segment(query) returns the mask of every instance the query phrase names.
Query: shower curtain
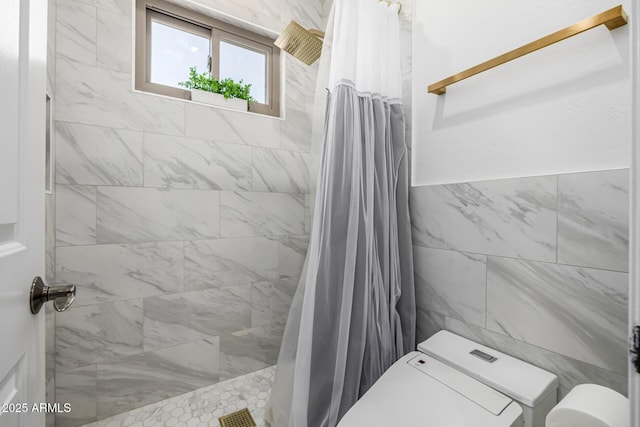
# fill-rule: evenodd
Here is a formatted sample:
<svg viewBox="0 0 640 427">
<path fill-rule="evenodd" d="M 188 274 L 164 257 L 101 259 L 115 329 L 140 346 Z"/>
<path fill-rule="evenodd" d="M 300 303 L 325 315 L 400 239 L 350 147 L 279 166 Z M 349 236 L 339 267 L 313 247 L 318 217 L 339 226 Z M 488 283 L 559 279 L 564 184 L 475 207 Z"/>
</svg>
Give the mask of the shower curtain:
<svg viewBox="0 0 640 427">
<path fill-rule="evenodd" d="M 321 156 L 314 207 L 313 223 L 305 268 L 290 311 L 281 349 L 267 417 L 273 427 L 334 427 L 343 415 L 398 358 L 415 347 L 415 305 L 408 197 L 407 156 L 403 115 L 398 12 L 396 6 L 374 0 L 335 0 L 329 21 L 323 51 L 322 69 L 330 58 Z"/>
</svg>

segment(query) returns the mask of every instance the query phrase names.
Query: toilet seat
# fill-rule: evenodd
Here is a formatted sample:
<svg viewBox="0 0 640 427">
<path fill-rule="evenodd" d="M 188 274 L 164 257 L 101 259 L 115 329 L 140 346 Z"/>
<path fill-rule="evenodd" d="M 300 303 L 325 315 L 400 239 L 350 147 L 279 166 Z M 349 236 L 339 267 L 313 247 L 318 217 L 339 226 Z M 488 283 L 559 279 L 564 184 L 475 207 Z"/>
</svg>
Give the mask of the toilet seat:
<svg viewBox="0 0 640 427">
<path fill-rule="evenodd" d="M 521 406 L 510 398 L 447 365 L 420 352 L 411 352 L 396 362 L 347 413 L 339 423 L 337 427 L 364 427 L 413 426 L 446 427 L 520 427 L 524 425 Z"/>
</svg>

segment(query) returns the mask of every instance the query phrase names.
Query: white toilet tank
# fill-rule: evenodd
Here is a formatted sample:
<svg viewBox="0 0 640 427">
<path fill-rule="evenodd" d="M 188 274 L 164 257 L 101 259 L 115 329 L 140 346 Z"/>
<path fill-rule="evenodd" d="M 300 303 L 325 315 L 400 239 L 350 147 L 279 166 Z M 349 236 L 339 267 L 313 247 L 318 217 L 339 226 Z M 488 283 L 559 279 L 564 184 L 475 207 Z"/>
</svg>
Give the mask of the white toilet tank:
<svg viewBox="0 0 640 427">
<path fill-rule="evenodd" d="M 557 398 L 558 378 L 553 374 L 515 358 L 467 339 L 446 331 L 441 331 L 418 345 L 418 350 L 456 369 L 513 399 L 522 407 L 524 420 L 524 427 L 545 427 L 545 419 L 550 410 L 557 404 Z"/>
</svg>

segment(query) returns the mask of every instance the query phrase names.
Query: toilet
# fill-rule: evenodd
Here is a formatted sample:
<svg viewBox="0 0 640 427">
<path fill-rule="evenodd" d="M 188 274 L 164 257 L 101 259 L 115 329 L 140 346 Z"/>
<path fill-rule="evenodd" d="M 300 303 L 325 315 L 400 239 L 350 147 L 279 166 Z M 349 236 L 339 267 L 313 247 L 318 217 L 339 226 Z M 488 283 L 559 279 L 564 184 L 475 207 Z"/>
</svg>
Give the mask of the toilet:
<svg viewBox="0 0 640 427">
<path fill-rule="evenodd" d="M 392 365 L 344 416 L 337 427 L 378 427 L 401 426 L 460 427 L 544 427 L 547 416 L 557 403 L 558 379 L 556 375 L 515 358 L 446 331 L 440 331 L 417 346 L 419 350 L 407 354 Z M 606 427 L 619 427 L 604 422 L 596 425 Z"/>
</svg>

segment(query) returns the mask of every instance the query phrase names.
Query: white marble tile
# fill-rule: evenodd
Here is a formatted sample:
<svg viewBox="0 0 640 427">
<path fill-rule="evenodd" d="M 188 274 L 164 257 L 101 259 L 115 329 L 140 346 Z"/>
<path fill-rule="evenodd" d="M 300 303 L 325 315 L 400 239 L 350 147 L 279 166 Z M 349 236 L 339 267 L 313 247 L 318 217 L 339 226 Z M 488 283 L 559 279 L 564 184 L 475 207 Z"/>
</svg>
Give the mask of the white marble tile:
<svg viewBox="0 0 640 427">
<path fill-rule="evenodd" d="M 629 223 L 629 169 L 561 175 L 558 178 L 558 262 L 575 265 L 621 271 L 628 271 Z"/>
<path fill-rule="evenodd" d="M 187 137 L 201 139 L 266 147 L 280 147 L 280 120 L 259 115 L 241 112 L 237 112 L 191 103 L 187 103 L 185 110 L 185 131 Z"/>
<path fill-rule="evenodd" d="M 284 328 L 284 324 L 270 325 L 249 329 L 231 334 L 226 334 L 221 337 L 220 344 L 220 379 L 224 380 L 242 375 L 273 365 L 277 360 Z"/>
<path fill-rule="evenodd" d="M 261 237 L 253 237 L 253 238 L 202 240 L 190 242 L 185 242 L 185 287 L 190 290 L 229 286 L 236 284 L 245 284 L 260 281 L 273 281 L 279 277 L 279 242 Z"/>
<path fill-rule="evenodd" d="M 626 338 L 627 322 L 627 297 L 628 275 L 624 273 L 502 258 L 489 257 L 487 261 L 487 328 L 525 342 L 619 373 L 625 373 L 627 369 Z"/>
<path fill-rule="evenodd" d="M 251 328 L 266 326 L 274 324 L 281 324 L 286 322 L 296 289 L 299 281 L 299 277 L 284 277 L 274 282 L 259 282 L 252 285 L 252 294 Z"/>
<path fill-rule="evenodd" d="M 252 284 L 251 291 L 251 327 L 258 327 L 267 325 L 271 323 L 273 318 L 271 306 L 271 302 L 274 291 L 274 284 L 271 282 L 258 282 Z"/>
<path fill-rule="evenodd" d="M 311 114 L 313 110 L 316 86 L 316 80 L 318 69 L 318 62 L 309 67 L 300 61 L 292 57 L 287 55 L 284 62 L 285 66 L 286 80 L 286 107 Z"/>
<path fill-rule="evenodd" d="M 414 259 L 416 297 L 416 304 L 419 308 L 467 321 L 473 324 L 484 327 L 485 323 L 486 303 L 485 297 L 486 289 L 486 257 L 482 255 L 475 255 L 446 250 L 433 249 L 414 246 L 413 251 Z"/>
<path fill-rule="evenodd" d="M 279 253 L 280 263 L 279 276 L 300 277 L 305 260 L 309 243 L 309 235 L 303 235 L 301 236 L 288 236 L 280 238 Z"/>
<path fill-rule="evenodd" d="M 415 245 L 445 249 L 452 249 L 468 252 L 556 262 L 556 177 L 534 177 L 459 184 L 438 185 L 412 188 L 410 194 L 410 200 L 413 240 Z"/>
<path fill-rule="evenodd" d="M 323 13 L 323 17 L 326 19 L 324 20 L 328 19 L 333 3 L 333 0 L 322 0 Z"/>
<path fill-rule="evenodd" d="M 147 298 L 144 301 L 144 351 L 150 351 L 214 337 L 216 336 L 217 330 L 204 330 L 191 322 L 191 312 L 194 305 L 200 303 L 193 295 L 201 296 L 201 292 L 197 294 L 189 293 L 181 293 Z"/>
<path fill-rule="evenodd" d="M 315 197 L 315 194 L 305 194 L 304 219 L 304 227 L 305 233 L 310 234 L 312 225 L 312 206 L 314 202 L 312 198 Z"/>
<path fill-rule="evenodd" d="M 232 3 L 243 6 L 255 12 L 257 12 L 273 18 L 280 18 L 281 14 L 281 10 L 280 6 L 284 0 L 228 0 Z"/>
<path fill-rule="evenodd" d="M 48 94 L 53 94 L 55 86 L 55 72 L 56 50 L 55 42 L 56 36 L 57 26 L 56 22 L 57 0 L 49 0 L 47 4 L 47 59 L 46 68 L 47 74 L 46 89 Z M 50 427 L 51 419 L 55 419 L 54 414 L 47 417 L 47 427 Z"/>
<path fill-rule="evenodd" d="M 286 118 L 281 127 L 281 147 L 290 150 L 308 152 L 311 150 L 311 146 L 312 124 L 311 115 L 304 111 L 300 111 L 292 108 L 287 108 L 286 114 Z"/>
<path fill-rule="evenodd" d="M 179 292 L 183 290 L 183 242 L 155 242 L 149 243 L 120 245 L 116 244 L 57 248 L 56 283 L 73 284 L 77 286 L 77 296 L 74 307 L 105 302 L 117 301 L 169 293 Z"/>
<path fill-rule="evenodd" d="M 130 74 L 72 62 L 58 58 L 56 65 L 56 99 L 55 119 L 62 121 L 89 124 L 114 128 L 155 132 L 171 135 L 184 135 L 184 113 L 185 103 L 158 96 L 132 92 L 132 78 Z"/>
<path fill-rule="evenodd" d="M 250 285 L 237 285 L 230 287 L 197 291 L 189 294 L 190 301 L 192 302 L 192 307 L 190 313 L 190 321 L 199 328 L 218 335 L 222 332 L 229 332 L 241 330 L 249 327 L 250 323 L 251 295 Z"/>
<path fill-rule="evenodd" d="M 627 396 L 627 381 L 626 374 L 619 374 L 545 349 L 538 346 L 533 345 L 454 319 L 447 317 L 445 323 L 447 330 L 532 364 L 559 376 L 559 399 L 561 399 L 576 385 L 587 383 L 593 383 L 614 389 L 622 394 Z"/>
<path fill-rule="evenodd" d="M 273 292 L 270 300 L 271 318 L 271 324 L 285 324 L 287 320 L 292 303 L 299 284 L 300 277 L 296 276 L 294 277 L 282 277 L 277 281 L 274 284 Z"/>
<path fill-rule="evenodd" d="M 62 404 L 67 403 L 71 405 L 71 411 L 67 413 L 63 412 L 57 413 L 55 419 L 55 427 L 75 427 L 96 420 L 96 365 L 87 366 L 56 373 L 56 385 L 55 402 Z"/>
<path fill-rule="evenodd" d="M 287 23 L 291 20 L 294 19 L 306 28 L 312 28 L 321 29 L 323 22 L 323 6 L 321 1 L 315 0 L 283 0 L 282 3 L 280 16 L 283 23 Z"/>
<path fill-rule="evenodd" d="M 220 200 L 221 234 L 226 237 L 261 236 L 272 236 L 297 235 L 304 234 L 304 195 L 276 193 L 244 192 L 221 192 Z"/>
<path fill-rule="evenodd" d="M 416 311 L 416 345 L 427 339 L 437 332 L 445 328 L 445 317 L 444 315 L 429 311 L 423 308 L 418 307 Z"/>
<path fill-rule="evenodd" d="M 58 0 L 56 14 L 56 33 L 55 46 L 57 58 L 62 58 L 67 60 L 79 62 L 91 65 L 96 65 L 96 8 L 87 4 L 72 0 Z"/>
<path fill-rule="evenodd" d="M 218 337 L 121 358 L 112 362 L 97 364 L 97 415 L 99 419 L 198 389 L 216 383 L 219 378 L 218 366 L 219 342 Z"/>
<path fill-rule="evenodd" d="M 146 351 L 175 345 L 204 338 L 218 336 L 224 333 L 242 330 L 249 328 L 251 321 L 251 285 L 237 285 L 232 287 L 201 290 L 168 295 L 145 298 L 144 303 L 144 346 Z"/>
<path fill-rule="evenodd" d="M 245 6 L 245 2 L 242 0 L 233 1 L 229 0 L 195 0 L 181 2 L 181 6 L 205 15 L 213 17 L 237 26 L 243 26 L 262 35 L 273 38 L 273 32 L 279 32 L 281 28 L 281 24 L 279 15 L 271 15 L 269 11 L 273 10 L 273 5 L 279 4 L 279 0 L 273 2 L 268 6 L 264 6 L 259 9 L 255 9 Z M 267 31 L 262 31 L 260 27 L 267 29 Z M 248 26 L 242 22 L 252 24 Z M 260 0 L 257 2 L 262 3 Z"/>
<path fill-rule="evenodd" d="M 132 0 L 93 0 L 99 9 L 103 9 L 112 12 L 117 13 L 130 18 L 132 14 L 132 7 L 135 2 Z"/>
<path fill-rule="evenodd" d="M 132 73 L 132 20 L 129 16 L 124 16 L 119 12 L 113 12 L 99 8 L 97 9 L 97 47 L 96 51 L 97 61 L 97 65 L 103 68 Z"/>
<path fill-rule="evenodd" d="M 56 185 L 56 246 L 83 245 L 92 244 L 96 244 L 96 187 L 91 186 L 69 185 Z"/>
<path fill-rule="evenodd" d="M 251 186 L 252 173 L 251 168 L 251 148 L 240 145 L 146 133 L 144 137 L 144 182 L 146 187 L 160 187 L 206 189 L 239 190 L 249 190 Z"/>
<path fill-rule="evenodd" d="M 142 300 L 129 300 L 88 306 L 72 307 L 66 311 L 64 316 L 56 316 L 56 365 L 58 371 L 75 368 L 108 360 L 114 357 L 138 353 L 142 351 L 143 339 L 143 319 Z"/>
<path fill-rule="evenodd" d="M 120 243 L 171 240 L 211 239 L 219 235 L 219 193 L 214 191 L 190 190 L 164 190 L 148 188 L 98 187 L 97 198 L 97 243 Z"/>
<path fill-rule="evenodd" d="M 269 367 L 261 370 L 212 385 L 143 407 L 92 423 L 85 427 L 138 427 L 144 423 L 157 427 L 174 427 L 181 422 L 199 427 L 210 427 L 216 423 L 215 419 L 245 407 L 250 411 L 258 427 L 266 427 L 263 417 L 264 410 L 268 400 L 275 373 L 275 367 Z"/>
<path fill-rule="evenodd" d="M 139 132 L 57 121 L 55 125 L 56 129 L 56 182 L 66 184 L 108 185 L 139 186 L 143 184 L 143 134 Z"/>
<path fill-rule="evenodd" d="M 310 190 L 310 168 L 311 156 L 307 153 L 302 153 L 285 150 L 264 149 L 254 148 L 252 160 L 252 171 L 253 175 L 252 188 L 253 191 L 264 191 L 290 193 L 308 193 Z"/>
</svg>

